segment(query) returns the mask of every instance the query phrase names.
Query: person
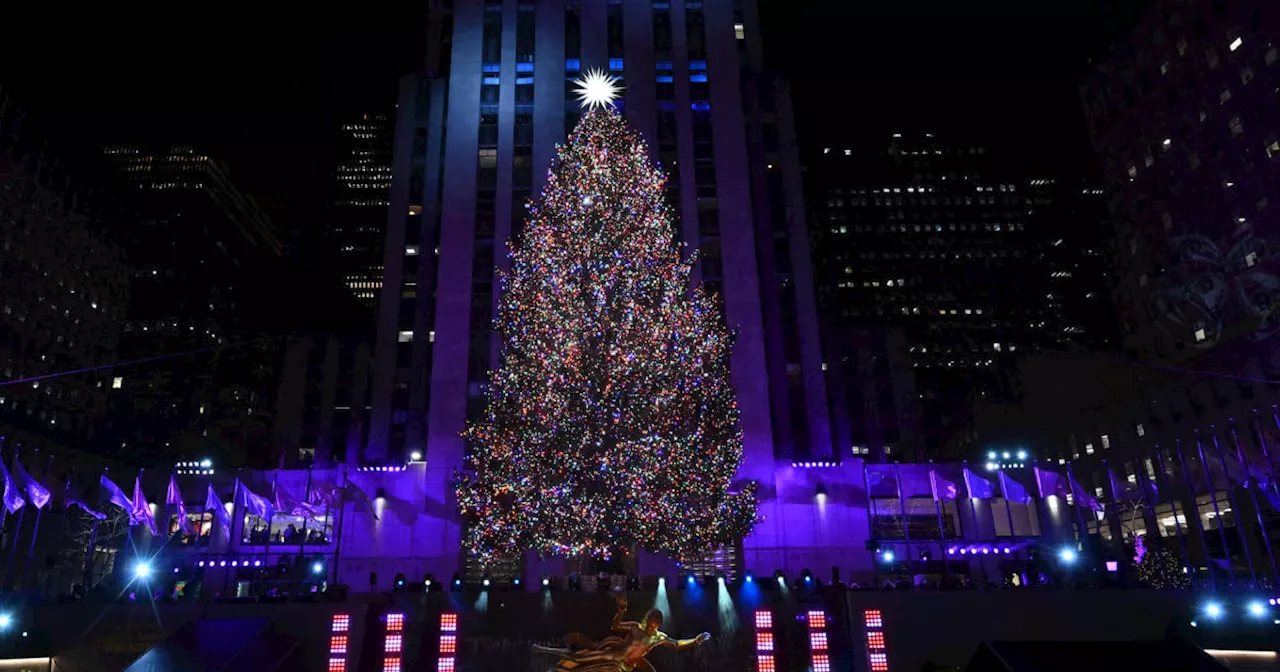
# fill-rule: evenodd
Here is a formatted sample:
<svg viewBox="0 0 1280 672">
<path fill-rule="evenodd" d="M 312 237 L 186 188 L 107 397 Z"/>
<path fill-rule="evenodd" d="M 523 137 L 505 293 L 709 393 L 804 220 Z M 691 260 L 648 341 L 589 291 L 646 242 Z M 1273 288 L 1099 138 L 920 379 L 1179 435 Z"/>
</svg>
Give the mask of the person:
<svg viewBox="0 0 1280 672">
<path fill-rule="evenodd" d="M 653 667 L 646 659 L 647 654 L 661 645 L 681 649 L 699 645 L 710 639 L 710 634 L 705 632 L 691 639 L 676 640 L 659 630 L 664 617 L 660 610 L 652 609 L 646 614 L 642 622 L 622 621 L 627 608 L 627 600 L 625 595 L 616 599 L 618 610 L 611 623 L 612 630 L 623 634 L 595 642 L 576 634 L 569 637 L 570 643 L 578 646 L 579 650 L 533 645 L 533 652 L 557 656 L 561 659 L 549 672 L 572 670 L 576 672 L 632 672 L 636 670 L 655 672 Z"/>
</svg>

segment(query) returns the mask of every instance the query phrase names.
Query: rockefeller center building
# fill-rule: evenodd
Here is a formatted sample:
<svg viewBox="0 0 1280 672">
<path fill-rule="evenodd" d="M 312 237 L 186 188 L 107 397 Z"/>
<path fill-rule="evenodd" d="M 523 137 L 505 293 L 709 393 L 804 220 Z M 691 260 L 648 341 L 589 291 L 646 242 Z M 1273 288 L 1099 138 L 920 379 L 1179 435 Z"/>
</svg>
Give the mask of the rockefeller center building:
<svg viewBox="0 0 1280 672">
<path fill-rule="evenodd" d="M 694 277 L 720 293 L 727 324 L 738 333 L 731 369 L 744 424 L 744 478 L 771 478 L 776 460 L 830 459 L 832 450 L 792 116 L 787 88 L 764 69 L 755 2 L 544 1 L 536 2 L 465 0 L 434 4 L 429 18 L 430 50 L 423 70 L 402 79 L 396 119 L 393 168 L 371 389 L 371 415 L 364 464 L 400 464 L 425 455 L 427 497 L 448 501 L 450 475 L 463 464 L 465 422 L 484 409 L 486 372 L 499 366 L 499 347 L 491 326 L 500 287 L 494 271 L 508 266 L 507 244 L 519 242 L 527 202 L 537 198 L 556 151 L 582 116 L 573 81 L 595 68 L 619 78 L 625 90 L 616 105 L 647 142 L 653 159 L 667 170 L 678 239 L 700 259 Z M 444 542 L 456 548 L 456 523 L 441 520 Z"/>
</svg>

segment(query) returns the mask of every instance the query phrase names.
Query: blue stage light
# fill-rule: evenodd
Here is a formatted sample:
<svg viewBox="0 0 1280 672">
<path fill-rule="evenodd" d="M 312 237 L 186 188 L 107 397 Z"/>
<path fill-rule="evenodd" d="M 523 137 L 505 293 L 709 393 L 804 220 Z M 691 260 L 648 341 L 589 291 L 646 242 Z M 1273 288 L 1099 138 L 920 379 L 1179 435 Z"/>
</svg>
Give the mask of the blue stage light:
<svg viewBox="0 0 1280 672">
<path fill-rule="evenodd" d="M 312 566 L 312 574 L 322 574 L 324 571 L 324 566 L 322 562 L 316 561 Z"/>
<path fill-rule="evenodd" d="M 1206 616 L 1212 619 L 1219 619 L 1223 614 L 1223 610 L 1221 605 L 1215 602 L 1210 602 L 1205 604 L 1203 610 Z"/>
<path fill-rule="evenodd" d="M 745 576 L 744 578 L 744 582 L 749 584 L 753 582 L 753 578 L 752 574 L 748 572 Z"/>
<path fill-rule="evenodd" d="M 14 620 L 11 614 L 5 613 L 0 613 L 0 631 L 8 630 L 13 624 Z"/>
<path fill-rule="evenodd" d="M 885 550 L 881 555 L 882 562 L 889 564 L 894 563 L 896 556 L 893 550 Z"/>
<path fill-rule="evenodd" d="M 136 563 L 133 569 L 134 577 L 140 580 L 144 580 L 150 576 L 152 569 L 150 565 L 147 562 L 141 561 Z"/>
<path fill-rule="evenodd" d="M 1266 607 L 1260 600 L 1256 600 L 1250 602 L 1247 606 L 1248 613 L 1252 616 L 1257 617 L 1264 617 L 1267 613 Z"/>
<path fill-rule="evenodd" d="M 1065 564 L 1074 564 L 1077 559 L 1077 552 L 1071 548 L 1065 548 L 1059 551 L 1058 558 Z"/>
</svg>

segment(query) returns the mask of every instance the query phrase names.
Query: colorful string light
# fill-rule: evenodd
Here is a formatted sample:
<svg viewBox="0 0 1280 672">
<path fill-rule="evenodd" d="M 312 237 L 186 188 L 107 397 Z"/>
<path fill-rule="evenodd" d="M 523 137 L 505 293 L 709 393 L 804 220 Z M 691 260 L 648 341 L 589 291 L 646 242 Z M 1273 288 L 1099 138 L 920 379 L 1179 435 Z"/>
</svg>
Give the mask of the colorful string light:
<svg viewBox="0 0 1280 672">
<path fill-rule="evenodd" d="M 682 259 L 663 192 L 666 175 L 649 163 L 647 148 L 614 108 L 587 112 L 559 153 L 539 202 L 529 205 L 529 220 L 521 246 L 515 250 L 495 324 L 503 338 L 502 367 L 491 373 L 487 413 L 466 430 L 472 453 L 456 484 L 460 510 L 467 524 L 466 547 L 483 561 L 515 557 L 530 549 L 546 555 L 608 557 L 636 546 L 683 559 L 744 537 L 757 519 L 754 485 L 730 493 L 730 485 L 743 457 L 738 407 L 728 371 L 733 337 L 722 322 L 715 298 L 700 287 L 689 289 L 693 259 Z"/>
</svg>

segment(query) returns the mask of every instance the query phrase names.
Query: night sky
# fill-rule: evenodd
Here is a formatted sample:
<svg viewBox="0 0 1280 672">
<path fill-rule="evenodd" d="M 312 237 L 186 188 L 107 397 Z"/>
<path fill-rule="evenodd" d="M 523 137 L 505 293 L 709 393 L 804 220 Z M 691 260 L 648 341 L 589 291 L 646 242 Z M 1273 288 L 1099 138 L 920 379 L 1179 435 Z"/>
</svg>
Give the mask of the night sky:
<svg viewBox="0 0 1280 672">
<path fill-rule="evenodd" d="M 1 45 L 0 83 L 9 82 L 68 130 L 94 142 L 143 138 L 199 143 L 231 161 L 237 178 L 278 218 L 302 216 L 294 202 L 312 180 L 321 179 L 333 150 L 326 132 L 340 115 L 392 105 L 396 76 L 417 68 L 423 52 L 423 1 L 387 0 L 325 6 L 313 12 L 285 11 L 268 2 L 237 2 L 211 4 L 90 5 L 73 16 L 59 7 L 19 10 L 22 37 Z M 880 144 L 889 131 L 926 131 L 1003 146 L 1038 169 L 1074 176 L 1092 172 L 1075 85 L 1090 56 L 1099 52 L 1130 20 L 1136 0 L 1041 0 L 1013 3 L 1001 0 L 862 2 L 762 1 L 766 61 L 793 81 L 803 146 L 810 149 L 830 144 Z"/>
</svg>

